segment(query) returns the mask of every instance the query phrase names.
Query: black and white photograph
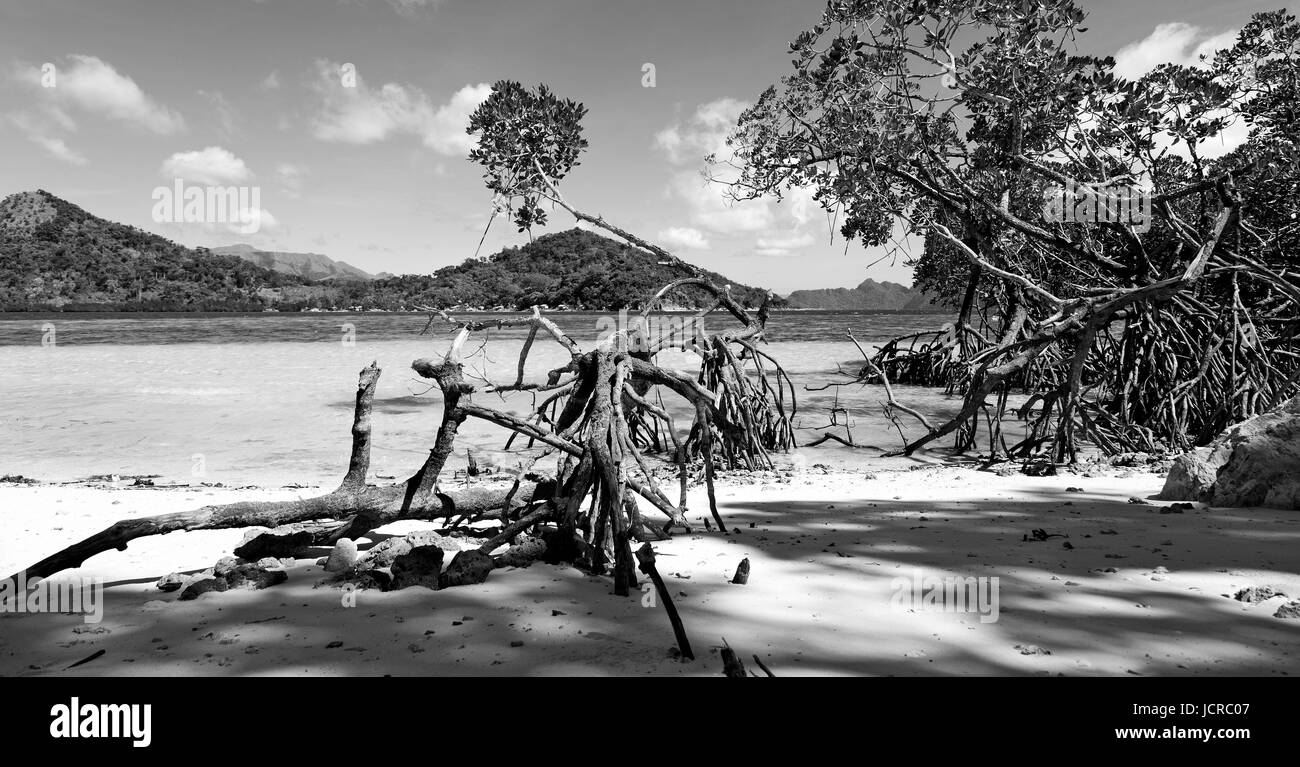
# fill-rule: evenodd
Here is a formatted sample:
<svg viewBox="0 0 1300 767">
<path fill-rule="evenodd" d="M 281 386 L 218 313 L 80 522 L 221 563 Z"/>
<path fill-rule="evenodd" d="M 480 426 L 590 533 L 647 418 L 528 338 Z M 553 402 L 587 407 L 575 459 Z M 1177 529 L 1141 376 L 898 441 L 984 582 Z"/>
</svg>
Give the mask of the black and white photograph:
<svg viewBox="0 0 1300 767">
<path fill-rule="evenodd" d="M 74 680 L 180 677 L 200 696 L 204 677 L 967 677 L 1049 678 L 1296 677 L 1300 666 L 1300 20 L 1268 0 L 0 0 L 0 676 Z M 1114 687 L 1116 711 L 1105 738 L 1246 739 L 1249 698 L 1126 698 Z M 43 711 L 52 738 L 109 737 L 105 695 Z M 1167 714 L 1198 719 L 1200 730 L 1167 732 Z M 149 739 L 117 721 L 111 737 Z"/>
</svg>

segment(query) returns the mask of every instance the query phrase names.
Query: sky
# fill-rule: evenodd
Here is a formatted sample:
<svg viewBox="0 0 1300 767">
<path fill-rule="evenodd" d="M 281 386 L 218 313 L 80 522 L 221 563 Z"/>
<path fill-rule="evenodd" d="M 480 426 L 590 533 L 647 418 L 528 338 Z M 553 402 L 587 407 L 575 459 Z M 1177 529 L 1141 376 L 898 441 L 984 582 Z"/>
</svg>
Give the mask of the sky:
<svg viewBox="0 0 1300 767">
<path fill-rule="evenodd" d="M 0 196 L 41 187 L 102 217 L 149 230 L 193 247 L 247 243 L 262 249 L 321 253 L 371 272 L 426 273 L 473 256 L 491 215 L 492 200 L 468 154 L 467 117 L 499 78 L 547 86 L 589 107 L 584 129 L 590 147 L 562 187 L 570 202 L 736 280 L 777 291 L 853 286 L 867 278 L 912 283 L 903 256 L 845 241 L 807 197 L 730 205 L 702 176 L 703 156 L 717 149 L 741 109 L 789 69 L 788 41 L 820 18 L 821 0 L 117 0 L 0 0 Z M 1090 14 L 1080 52 L 1116 56 L 1121 73 L 1136 75 L 1162 61 L 1190 62 L 1229 39 L 1252 13 L 1280 6 L 1253 0 L 1082 0 Z M 188 186 L 237 186 L 258 192 L 241 221 L 169 223 L 157 208 L 178 177 Z M 528 241 L 504 217 L 496 219 L 483 245 L 483 254 Z M 573 220 L 560 210 L 541 233 L 569 228 Z"/>
</svg>

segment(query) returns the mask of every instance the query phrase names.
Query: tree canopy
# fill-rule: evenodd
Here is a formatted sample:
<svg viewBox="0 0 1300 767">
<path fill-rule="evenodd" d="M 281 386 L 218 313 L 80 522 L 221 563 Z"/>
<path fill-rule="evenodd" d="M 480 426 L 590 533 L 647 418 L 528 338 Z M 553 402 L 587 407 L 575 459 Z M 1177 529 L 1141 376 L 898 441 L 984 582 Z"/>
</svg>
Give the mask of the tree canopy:
<svg viewBox="0 0 1300 767">
<path fill-rule="evenodd" d="M 958 417 L 908 446 L 909 450 L 956 431 L 958 449 L 973 447 L 980 412 L 990 412 L 989 449 L 1029 457 L 1045 446 L 1050 460 L 1074 458 L 1078 433 L 1110 450 L 1180 448 L 1204 442 L 1230 423 L 1265 409 L 1296 390 L 1296 309 L 1300 286 L 1295 270 L 1297 24 L 1283 12 L 1256 15 L 1241 31 L 1234 46 L 1195 67 L 1166 64 L 1134 82 L 1115 75 L 1113 59 L 1074 54 L 1086 15 L 1072 0 L 831 0 L 819 22 L 792 42 L 793 70 L 743 114 L 730 140 L 740 173 L 731 190 L 738 199 L 781 194 L 803 187 L 840 220 L 843 236 L 879 246 L 898 230 L 922 237 L 926 248 L 915 260 L 918 287 L 957 299 L 956 332 L 888 348 L 878 362 L 906 380 L 948 384 L 968 397 Z M 1035 419 L 1030 439 L 1008 447 L 997 428 L 1013 387 L 1032 395 L 1020 414 Z M 1250 126 L 1250 140 L 1224 157 L 1206 157 L 1205 142 L 1237 122 Z"/>
</svg>

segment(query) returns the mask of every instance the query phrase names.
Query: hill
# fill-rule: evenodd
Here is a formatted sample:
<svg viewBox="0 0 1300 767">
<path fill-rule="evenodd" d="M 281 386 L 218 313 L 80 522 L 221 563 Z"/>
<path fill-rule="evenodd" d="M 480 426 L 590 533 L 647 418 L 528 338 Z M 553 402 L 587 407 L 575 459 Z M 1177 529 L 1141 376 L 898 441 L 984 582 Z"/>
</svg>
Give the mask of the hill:
<svg viewBox="0 0 1300 767">
<path fill-rule="evenodd" d="M 0 311 L 239 311 L 325 309 L 409 309 L 423 305 L 485 309 L 526 307 L 537 304 L 573 309 L 615 310 L 638 302 L 681 274 L 644 251 L 579 228 L 543 236 L 523 246 L 507 248 L 494 255 L 439 269 L 431 275 L 371 276 L 358 269 L 320 255 L 260 251 L 245 245 L 210 250 L 188 248 L 138 228 L 103 220 L 43 190 L 14 194 L 0 201 Z M 731 282 L 720 274 L 705 272 L 718 285 L 730 285 L 731 295 L 749 306 L 757 306 L 766 294 L 764 290 Z M 690 309 L 706 305 L 712 300 L 698 289 L 686 288 L 668 298 L 672 304 Z"/>
<path fill-rule="evenodd" d="M 210 248 L 210 252 L 223 255 L 234 255 L 261 267 L 312 281 L 337 279 L 342 280 L 370 280 L 376 277 L 343 261 L 337 261 L 321 254 L 270 251 L 260 250 L 246 244 Z"/>
<path fill-rule="evenodd" d="M 870 310 L 928 312 L 938 313 L 948 311 L 945 307 L 931 303 L 931 297 L 915 289 L 891 282 L 877 282 L 872 279 L 867 279 L 855 288 L 841 288 L 793 291 L 787 298 L 790 308 L 845 310 Z"/>
<path fill-rule="evenodd" d="M 257 266 L 237 257 L 187 248 L 141 229 L 100 219 L 72 204 L 42 190 L 11 195 L 0 202 L 0 310 L 37 310 L 216 311 L 261 310 L 266 304 L 258 290 L 300 284 L 302 280 Z"/>
<path fill-rule="evenodd" d="M 441 268 L 431 275 L 407 275 L 377 279 L 363 286 L 340 287 L 339 302 L 388 309 L 426 305 L 442 307 L 463 306 L 484 309 L 503 308 L 526 308 L 536 303 L 576 310 L 618 310 L 648 297 L 664 285 L 683 276 L 680 271 L 660 263 L 649 253 L 600 235 L 577 228 L 542 236 L 521 247 L 510 247 L 484 259 L 469 259 L 458 265 Z M 759 306 L 767 291 L 733 282 L 721 274 L 704 272 L 717 285 L 730 285 L 732 296 L 748 306 Z M 686 287 L 669 298 L 670 303 L 687 309 L 711 305 L 711 299 L 700 290 Z"/>
</svg>

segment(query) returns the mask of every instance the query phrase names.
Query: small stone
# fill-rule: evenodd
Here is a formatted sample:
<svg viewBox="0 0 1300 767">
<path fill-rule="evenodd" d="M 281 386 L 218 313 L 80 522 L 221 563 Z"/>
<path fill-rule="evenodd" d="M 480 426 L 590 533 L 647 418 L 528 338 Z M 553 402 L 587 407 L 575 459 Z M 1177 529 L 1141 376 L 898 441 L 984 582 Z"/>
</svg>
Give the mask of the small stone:
<svg viewBox="0 0 1300 767">
<path fill-rule="evenodd" d="M 326 649 L 334 649 L 342 647 L 344 643 L 340 640 L 335 640 L 330 642 L 326 645 Z"/>
<path fill-rule="evenodd" d="M 213 568 L 214 575 L 218 577 L 226 577 L 236 569 L 240 565 L 240 560 L 233 556 L 225 556 L 220 559 Z"/>
<path fill-rule="evenodd" d="M 1250 603 L 1259 603 L 1277 597 L 1286 597 L 1286 594 L 1271 587 L 1267 586 L 1261 587 L 1252 587 L 1244 588 L 1238 591 L 1233 595 L 1233 599 L 1241 602 Z"/>
<path fill-rule="evenodd" d="M 447 568 L 441 575 L 439 582 L 440 588 L 445 588 L 483 583 L 495 566 L 491 557 L 478 550 L 474 549 L 458 553 Z"/>
<path fill-rule="evenodd" d="M 358 559 L 357 565 L 358 569 L 371 569 L 377 567 L 391 567 L 396 558 L 422 546 L 437 546 L 446 550 L 446 546 L 456 545 L 433 531 L 418 531 L 402 537 L 386 539 L 370 549 Z"/>
<path fill-rule="evenodd" d="M 160 578 L 155 587 L 164 592 L 171 592 L 180 589 L 189 578 L 190 576 L 180 573 L 171 573 Z"/>
<path fill-rule="evenodd" d="M 1280 606 L 1274 614 L 1274 617 L 1284 619 L 1300 619 L 1300 601 L 1292 601 Z"/>
<path fill-rule="evenodd" d="M 544 556 L 546 552 L 546 544 L 542 539 L 520 534 L 515 541 L 505 553 L 493 557 L 493 561 L 496 567 L 517 567 L 526 568 Z"/>
<path fill-rule="evenodd" d="M 246 532 L 242 541 L 233 551 L 236 556 L 252 561 L 265 557 L 297 557 L 305 554 L 314 541 L 315 535 L 323 526 L 318 523 L 296 523 L 269 529 L 253 529 Z"/>
<path fill-rule="evenodd" d="M 346 571 L 356 564 L 358 557 L 358 551 L 355 542 L 348 538 L 341 538 L 336 543 L 324 565 L 327 571 L 336 573 Z"/>
<path fill-rule="evenodd" d="M 731 581 L 732 584 L 743 585 L 747 584 L 749 577 L 751 568 L 749 559 L 746 556 L 739 564 Z"/>
<path fill-rule="evenodd" d="M 276 558 L 265 557 L 255 562 L 240 562 L 223 576 L 230 588 L 241 588 L 262 589 L 285 582 L 288 577 L 287 572 Z"/>
<path fill-rule="evenodd" d="M 1016 645 L 1015 649 L 1019 650 L 1020 654 L 1025 655 L 1051 655 L 1051 651 L 1036 645 Z"/>
<path fill-rule="evenodd" d="M 230 587 L 224 578 L 219 578 L 208 571 L 191 577 L 180 590 L 178 600 L 192 600 L 209 591 L 224 592 Z"/>
<path fill-rule="evenodd" d="M 414 548 L 410 551 L 395 558 L 391 567 L 392 576 L 391 589 L 399 589 L 414 586 L 424 586 L 431 589 L 438 589 L 444 554 L 444 550 L 435 545 L 426 545 Z"/>
</svg>

